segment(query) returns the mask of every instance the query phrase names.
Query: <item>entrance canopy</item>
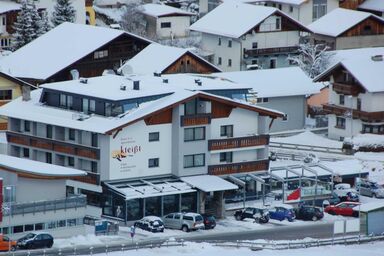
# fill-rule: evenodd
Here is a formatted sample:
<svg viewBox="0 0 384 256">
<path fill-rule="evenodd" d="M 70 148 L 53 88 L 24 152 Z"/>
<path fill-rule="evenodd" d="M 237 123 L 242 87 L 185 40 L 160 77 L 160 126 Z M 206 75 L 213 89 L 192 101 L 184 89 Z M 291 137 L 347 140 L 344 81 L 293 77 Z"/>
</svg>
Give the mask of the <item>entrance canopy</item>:
<svg viewBox="0 0 384 256">
<path fill-rule="evenodd" d="M 196 175 L 198 176 L 193 176 L 183 177 L 179 178 L 184 182 L 187 183 L 193 187 L 205 192 L 223 191 L 230 190 L 234 190 L 238 189 L 238 186 L 223 179 L 217 176 L 209 175 Z"/>
</svg>

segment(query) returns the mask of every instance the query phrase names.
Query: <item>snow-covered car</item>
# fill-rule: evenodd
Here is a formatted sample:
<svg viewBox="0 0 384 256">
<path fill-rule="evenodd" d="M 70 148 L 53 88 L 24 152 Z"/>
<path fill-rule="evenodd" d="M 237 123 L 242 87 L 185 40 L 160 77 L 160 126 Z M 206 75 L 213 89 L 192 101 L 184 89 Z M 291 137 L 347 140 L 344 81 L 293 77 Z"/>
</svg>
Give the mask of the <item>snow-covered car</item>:
<svg viewBox="0 0 384 256">
<path fill-rule="evenodd" d="M 163 222 L 161 218 L 156 216 L 147 216 L 139 220 L 134 223 L 134 226 L 151 232 L 164 232 L 164 226 Z"/>
<path fill-rule="evenodd" d="M 384 187 L 375 182 L 370 181 L 361 179 L 359 183 L 357 185 L 360 195 L 362 195 L 371 197 L 384 198 Z"/>
<path fill-rule="evenodd" d="M 347 183 L 338 183 L 340 184 L 336 184 L 334 188 L 334 191 L 340 199 L 342 201 L 359 201 L 358 199 L 357 192 L 355 189 L 351 188 L 351 185 Z"/>
</svg>

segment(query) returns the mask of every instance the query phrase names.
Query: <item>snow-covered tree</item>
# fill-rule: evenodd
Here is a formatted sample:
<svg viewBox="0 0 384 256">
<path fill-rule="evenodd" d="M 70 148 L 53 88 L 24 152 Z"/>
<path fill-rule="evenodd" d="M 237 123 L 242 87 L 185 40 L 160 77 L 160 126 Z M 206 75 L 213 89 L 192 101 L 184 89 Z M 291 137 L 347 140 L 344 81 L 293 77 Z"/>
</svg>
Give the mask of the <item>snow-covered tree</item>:
<svg viewBox="0 0 384 256">
<path fill-rule="evenodd" d="M 123 15 L 121 21 L 121 25 L 123 29 L 134 34 L 146 37 L 151 36 L 146 33 L 147 22 L 143 13 L 143 9 L 141 5 L 141 1 L 132 1 L 126 4 L 126 11 Z"/>
<path fill-rule="evenodd" d="M 51 21 L 53 25 L 53 26 L 57 26 L 64 22 L 72 22 L 72 24 L 75 20 L 76 14 L 76 12 L 70 1 L 71 0 L 57 0 L 57 2 L 55 6 L 54 5 L 54 10 L 52 14 L 52 18 Z"/>
<path fill-rule="evenodd" d="M 318 44 L 314 45 L 308 43 L 304 44 L 300 44 L 298 50 L 299 54 L 295 56 L 288 57 L 288 60 L 292 61 L 300 66 L 303 71 L 311 78 L 313 78 L 321 73 L 330 65 L 330 61 L 333 55 L 333 54 L 327 51 L 330 48 L 322 44 Z"/>
<path fill-rule="evenodd" d="M 15 33 L 13 34 L 12 45 L 13 50 L 16 50 L 25 45 L 33 40 L 37 37 L 36 28 L 34 22 L 35 17 L 33 17 L 34 10 L 32 10 L 33 6 L 29 2 L 28 0 L 22 0 L 20 11 L 17 17 L 17 21 L 14 24 Z"/>
</svg>

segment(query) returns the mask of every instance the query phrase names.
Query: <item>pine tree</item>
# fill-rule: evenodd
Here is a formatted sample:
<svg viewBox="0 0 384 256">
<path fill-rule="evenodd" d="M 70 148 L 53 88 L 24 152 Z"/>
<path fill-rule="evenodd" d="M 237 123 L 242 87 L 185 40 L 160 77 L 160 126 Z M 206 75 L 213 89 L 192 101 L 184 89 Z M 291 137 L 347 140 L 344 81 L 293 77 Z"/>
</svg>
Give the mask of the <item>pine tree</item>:
<svg viewBox="0 0 384 256">
<path fill-rule="evenodd" d="M 32 11 L 32 7 L 29 3 L 28 0 L 23 0 L 21 3 L 21 8 L 19 13 L 17 17 L 17 21 L 14 24 L 15 33 L 13 35 L 12 46 L 13 50 L 16 50 L 30 42 L 37 37 L 35 29 L 33 25 Z"/>
<path fill-rule="evenodd" d="M 52 17 L 51 21 L 53 24 L 53 26 L 57 26 L 64 22 L 74 22 L 75 18 L 76 12 L 74 8 L 71 4 L 70 0 L 57 0 L 57 2 L 54 8 L 54 12 L 52 13 Z"/>
<path fill-rule="evenodd" d="M 47 32 L 51 29 L 51 27 L 50 23 L 48 19 L 48 13 L 46 12 L 42 12 L 41 15 L 41 24 L 38 34 L 41 35 L 45 34 Z"/>
</svg>

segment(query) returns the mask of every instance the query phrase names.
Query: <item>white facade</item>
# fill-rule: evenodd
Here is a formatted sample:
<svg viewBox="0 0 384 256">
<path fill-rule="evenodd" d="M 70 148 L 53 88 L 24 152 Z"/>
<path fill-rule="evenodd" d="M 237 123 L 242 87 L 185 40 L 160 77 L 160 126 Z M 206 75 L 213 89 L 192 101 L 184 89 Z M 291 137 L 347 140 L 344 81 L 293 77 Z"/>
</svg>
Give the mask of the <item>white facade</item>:
<svg viewBox="0 0 384 256">
<path fill-rule="evenodd" d="M 168 17 L 160 17 L 156 19 L 156 33 L 158 38 L 163 39 L 170 39 L 188 36 L 189 32 L 190 20 L 190 16 L 170 16 Z"/>
<path fill-rule="evenodd" d="M 70 1 L 76 12 L 76 18 L 74 23 L 82 24 L 86 24 L 86 17 L 85 0 L 72 0 Z M 53 11 L 54 11 L 54 6 L 56 5 L 56 1 L 52 0 L 38 0 L 36 6 L 39 8 L 45 8 L 49 15 L 49 20 L 51 19 Z"/>
</svg>

